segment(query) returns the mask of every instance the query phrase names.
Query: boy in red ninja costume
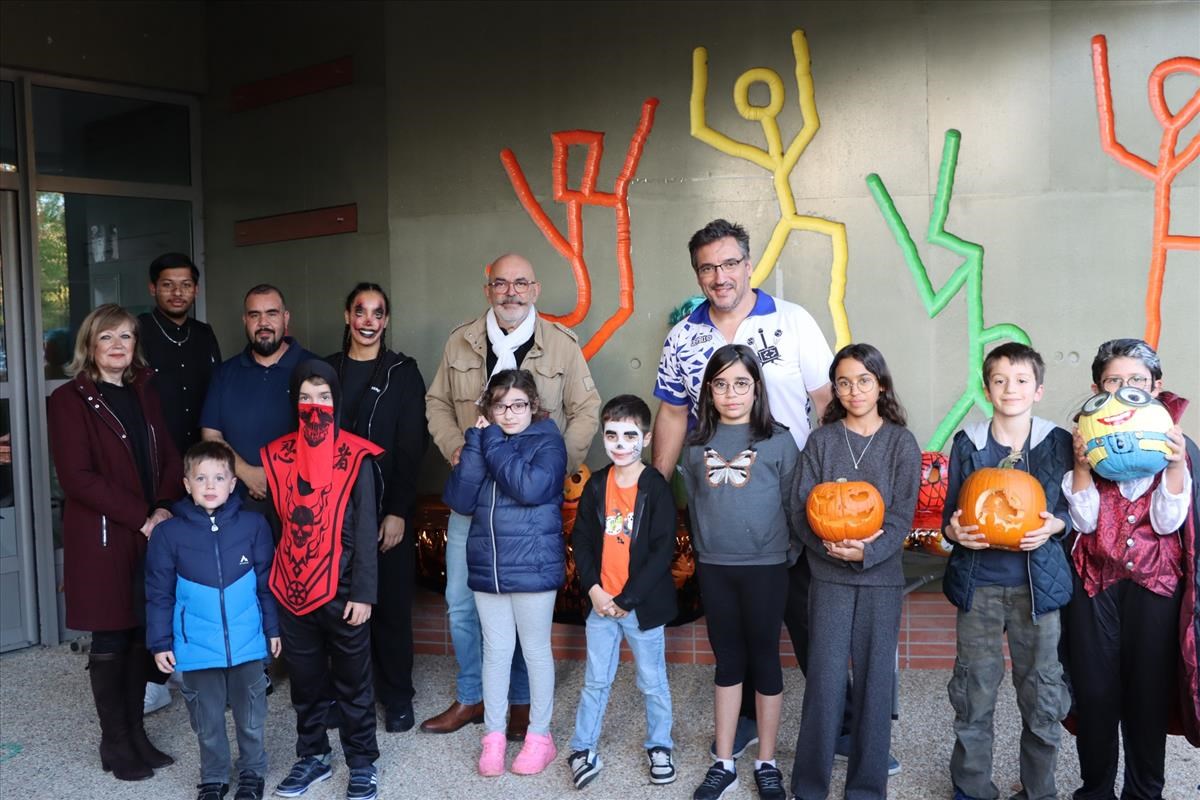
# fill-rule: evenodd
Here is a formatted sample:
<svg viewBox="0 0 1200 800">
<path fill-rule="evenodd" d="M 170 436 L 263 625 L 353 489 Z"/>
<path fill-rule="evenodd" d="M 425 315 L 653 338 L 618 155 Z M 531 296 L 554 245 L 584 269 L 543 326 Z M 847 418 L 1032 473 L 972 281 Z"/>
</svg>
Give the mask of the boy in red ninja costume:
<svg viewBox="0 0 1200 800">
<path fill-rule="evenodd" d="M 290 380 L 291 399 L 298 412 L 298 430 L 272 441 L 261 452 L 271 497 L 283 525 L 270 577 L 270 587 L 279 604 L 280 625 L 290 676 L 291 700 L 297 716 L 297 762 L 274 792 L 281 797 L 302 796 L 312 784 L 328 779 L 333 772 L 326 720 L 335 701 L 341 716 L 340 737 L 349 775 L 347 800 L 374 800 L 378 783 L 376 727 L 372 682 L 369 620 L 377 592 L 377 532 L 374 485 L 368 461 L 383 452 L 377 445 L 338 428 L 340 388 L 334 369 L 321 360 L 306 360 L 297 366 Z"/>
</svg>

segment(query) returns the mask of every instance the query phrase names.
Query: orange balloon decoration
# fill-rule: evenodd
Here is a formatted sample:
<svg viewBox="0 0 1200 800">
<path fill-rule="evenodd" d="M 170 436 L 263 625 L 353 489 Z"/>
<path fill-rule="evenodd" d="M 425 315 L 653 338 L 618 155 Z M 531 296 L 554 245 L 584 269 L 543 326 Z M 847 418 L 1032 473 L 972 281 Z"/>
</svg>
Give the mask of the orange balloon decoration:
<svg viewBox="0 0 1200 800">
<path fill-rule="evenodd" d="M 1157 348 L 1161 329 L 1161 301 L 1168 249 L 1200 250 L 1200 237 L 1170 233 L 1170 202 L 1172 183 L 1176 176 L 1200 155 L 1200 133 L 1179 152 L 1178 141 L 1181 131 L 1200 114 L 1200 89 L 1173 115 L 1167 106 L 1164 91 L 1165 79 L 1174 73 L 1186 73 L 1200 77 L 1200 58 L 1176 57 L 1160 62 L 1151 72 L 1148 88 L 1151 109 L 1163 128 L 1157 163 L 1153 164 L 1129 151 L 1117 141 L 1109 73 L 1106 37 L 1097 34 L 1091 39 L 1093 70 L 1102 149 L 1119 163 L 1154 182 L 1154 221 L 1151 258 L 1145 307 L 1147 321 L 1144 338 L 1151 346 Z"/>
<path fill-rule="evenodd" d="M 534 195 L 513 151 L 507 148 L 501 151 L 500 158 L 519 201 L 547 240 L 571 265 L 576 285 L 576 304 L 569 313 L 562 315 L 541 314 L 545 318 L 573 328 L 588 316 L 591 303 L 591 282 L 584 254 L 582 206 L 613 207 L 616 218 L 616 230 L 619 291 L 617 311 L 607 319 L 582 348 L 585 358 L 589 360 L 630 317 L 634 308 L 634 290 L 628 193 L 653 123 L 658 101 L 649 97 L 643 104 L 640 120 L 630 142 L 624 164 L 611 192 L 596 190 L 597 177 L 603 154 L 603 133 L 583 130 L 560 131 L 552 134 L 552 187 L 554 201 L 566 205 L 568 234 L 564 237 Z M 567 166 L 569 149 L 572 144 L 587 147 L 587 155 L 579 189 L 570 189 L 567 185 Z"/>
</svg>

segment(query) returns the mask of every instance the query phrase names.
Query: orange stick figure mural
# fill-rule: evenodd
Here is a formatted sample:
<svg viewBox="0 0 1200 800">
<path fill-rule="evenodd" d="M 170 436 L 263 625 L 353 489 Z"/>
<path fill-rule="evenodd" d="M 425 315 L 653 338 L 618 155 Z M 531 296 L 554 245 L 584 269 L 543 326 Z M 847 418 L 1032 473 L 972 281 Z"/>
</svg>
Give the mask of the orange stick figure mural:
<svg viewBox="0 0 1200 800">
<path fill-rule="evenodd" d="M 547 240 L 571 266 L 576 285 L 576 304 L 569 313 L 562 315 L 542 314 L 544 318 L 572 327 L 587 318 L 591 303 L 591 283 L 584 252 L 582 206 L 613 207 L 616 217 L 616 252 L 619 286 L 618 308 L 592 336 L 582 348 L 585 358 L 590 359 L 631 316 L 634 308 L 634 281 L 631 257 L 631 241 L 628 191 L 653 123 L 658 100 L 650 97 L 643 104 L 641 117 L 629 144 L 624 164 L 615 182 L 613 192 L 597 191 L 596 183 L 603 152 L 603 133 L 583 130 L 558 131 L 552 134 L 552 187 L 554 200 L 567 206 L 567 234 L 565 238 L 535 198 L 513 150 L 505 148 L 499 156 L 520 202 Z M 578 190 L 567 187 L 567 166 L 569 147 L 577 144 L 587 148 L 586 161 Z"/>
<path fill-rule="evenodd" d="M 1161 330 L 1161 300 L 1168 250 L 1200 250 L 1200 237 L 1170 233 L 1170 202 L 1172 182 L 1178 174 L 1200 155 L 1200 133 L 1180 151 L 1177 144 L 1180 133 L 1200 112 L 1200 89 L 1173 115 L 1165 102 L 1164 85 L 1166 78 L 1176 72 L 1200 76 L 1200 58 L 1176 57 L 1160 62 L 1150 74 L 1148 89 L 1150 107 L 1163 128 L 1157 163 L 1153 164 L 1127 150 L 1116 138 L 1106 39 L 1102 34 L 1091 39 L 1093 68 L 1102 149 L 1119 163 L 1153 181 L 1155 186 L 1154 201 L 1155 216 L 1152 240 L 1152 252 L 1145 305 L 1146 323 L 1144 339 L 1157 349 Z"/>
</svg>

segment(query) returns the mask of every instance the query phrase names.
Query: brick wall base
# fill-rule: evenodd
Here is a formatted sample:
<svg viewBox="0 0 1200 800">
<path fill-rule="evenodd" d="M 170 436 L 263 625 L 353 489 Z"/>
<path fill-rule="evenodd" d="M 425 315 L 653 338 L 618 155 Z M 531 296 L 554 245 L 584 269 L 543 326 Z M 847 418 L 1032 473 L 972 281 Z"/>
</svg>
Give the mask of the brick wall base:
<svg viewBox="0 0 1200 800">
<path fill-rule="evenodd" d="M 952 669 L 955 655 L 955 609 L 940 592 L 918 592 L 908 594 L 904 600 L 899 641 L 900 668 L 905 669 Z M 418 589 L 414 605 L 414 640 L 416 653 L 447 655 L 454 653 L 448 630 L 445 601 L 441 595 Z M 705 620 L 701 618 L 697 622 L 666 630 L 666 658 L 671 663 L 713 664 L 714 657 L 708 642 Z M 556 659 L 584 660 L 586 654 L 585 632 L 582 625 L 555 624 L 553 628 L 553 648 Z M 788 634 L 785 628 L 781 632 L 780 651 L 784 667 L 794 667 L 796 662 Z M 627 646 L 622 644 L 622 661 L 631 659 Z"/>
</svg>

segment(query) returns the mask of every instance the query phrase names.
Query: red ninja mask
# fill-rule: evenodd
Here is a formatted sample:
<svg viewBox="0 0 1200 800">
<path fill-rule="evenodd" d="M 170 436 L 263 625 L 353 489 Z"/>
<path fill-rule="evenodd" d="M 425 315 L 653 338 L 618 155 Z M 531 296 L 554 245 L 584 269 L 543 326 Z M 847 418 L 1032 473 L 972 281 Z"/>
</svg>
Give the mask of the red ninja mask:
<svg viewBox="0 0 1200 800">
<path fill-rule="evenodd" d="M 334 407 L 309 403 L 298 403 L 299 429 L 300 434 L 297 438 L 297 463 L 301 477 L 314 488 L 326 487 L 330 483 L 335 454 Z"/>
</svg>

